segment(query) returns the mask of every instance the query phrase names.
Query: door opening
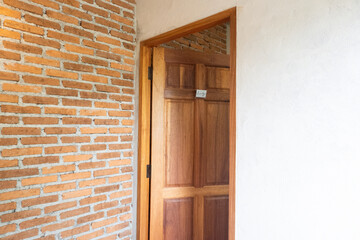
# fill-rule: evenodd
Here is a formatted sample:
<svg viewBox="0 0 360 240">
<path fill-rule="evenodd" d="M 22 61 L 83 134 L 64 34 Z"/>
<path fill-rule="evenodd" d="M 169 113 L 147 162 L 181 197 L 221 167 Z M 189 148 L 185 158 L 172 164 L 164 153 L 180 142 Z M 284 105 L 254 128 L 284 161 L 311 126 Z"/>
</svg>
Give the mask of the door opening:
<svg viewBox="0 0 360 240">
<path fill-rule="evenodd" d="M 235 198 L 235 50 L 236 9 L 234 8 L 145 41 L 141 43 L 140 62 L 140 95 L 138 189 L 137 240 L 171 239 L 227 239 L 234 240 Z M 202 54 L 191 51 L 181 51 L 153 47 L 196 32 L 227 22 L 230 23 L 230 40 L 229 55 Z M 156 63 L 153 78 L 159 82 L 152 82 L 150 73 L 152 57 Z M 150 156 L 152 156 L 151 191 L 150 188 L 149 172 Z M 155 94 L 152 98 L 152 87 Z M 151 110 L 151 100 L 153 105 L 153 110 Z"/>
</svg>

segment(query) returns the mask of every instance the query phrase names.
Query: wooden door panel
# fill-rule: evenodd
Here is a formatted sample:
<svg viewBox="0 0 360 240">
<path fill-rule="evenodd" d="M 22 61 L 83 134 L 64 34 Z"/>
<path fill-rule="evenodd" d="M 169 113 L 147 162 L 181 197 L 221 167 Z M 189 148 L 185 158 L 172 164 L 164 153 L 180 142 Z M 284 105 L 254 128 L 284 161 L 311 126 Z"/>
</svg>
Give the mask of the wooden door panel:
<svg viewBox="0 0 360 240">
<path fill-rule="evenodd" d="M 204 240 L 221 240 L 228 239 L 228 211 L 223 211 L 228 209 L 228 196 L 210 196 L 204 198 Z"/>
<path fill-rule="evenodd" d="M 202 138 L 203 143 L 204 153 L 205 185 L 224 185 L 229 183 L 229 136 L 229 102 L 206 102 L 206 124 L 205 135 L 203 139 Z"/>
<path fill-rule="evenodd" d="M 181 199 L 164 199 L 164 222 L 163 224 L 164 228 L 164 240 L 193 240 L 193 215 L 194 203 L 193 198 L 183 198 Z"/>
<path fill-rule="evenodd" d="M 185 64 L 170 63 L 166 64 L 166 87 L 176 88 L 187 89 L 193 89 L 195 85 L 195 66 L 190 64 Z"/>
<path fill-rule="evenodd" d="M 170 100 L 166 102 L 166 155 L 165 159 L 166 169 L 166 180 L 165 184 L 169 187 L 174 186 L 192 186 L 194 183 L 194 174 L 193 170 L 194 164 L 194 101 L 174 101 Z"/>
<path fill-rule="evenodd" d="M 209 67 L 207 67 L 206 70 L 207 88 L 220 89 L 229 89 L 230 85 L 230 72 L 229 68 Z"/>
</svg>

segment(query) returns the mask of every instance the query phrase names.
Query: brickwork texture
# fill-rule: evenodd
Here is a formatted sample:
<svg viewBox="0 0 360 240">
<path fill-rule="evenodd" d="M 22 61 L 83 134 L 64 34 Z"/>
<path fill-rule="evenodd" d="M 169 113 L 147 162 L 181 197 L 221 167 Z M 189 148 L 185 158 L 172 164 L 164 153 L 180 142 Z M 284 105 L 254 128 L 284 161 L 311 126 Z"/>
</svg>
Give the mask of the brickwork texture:
<svg viewBox="0 0 360 240">
<path fill-rule="evenodd" d="M 187 36 L 177 39 L 161 45 L 162 47 L 176 49 L 186 49 L 200 52 L 211 53 L 227 54 L 228 39 L 227 35 L 228 33 L 227 28 L 228 30 L 229 25 L 228 23 L 224 23 L 197 33 L 191 34 Z"/>
<path fill-rule="evenodd" d="M 17 239 L 46 240 L 61 239 L 96 240 L 132 239 L 133 183 L 134 85 L 135 15 L 135 0 L 0 0 L 0 201 L 0 240 Z"/>
</svg>

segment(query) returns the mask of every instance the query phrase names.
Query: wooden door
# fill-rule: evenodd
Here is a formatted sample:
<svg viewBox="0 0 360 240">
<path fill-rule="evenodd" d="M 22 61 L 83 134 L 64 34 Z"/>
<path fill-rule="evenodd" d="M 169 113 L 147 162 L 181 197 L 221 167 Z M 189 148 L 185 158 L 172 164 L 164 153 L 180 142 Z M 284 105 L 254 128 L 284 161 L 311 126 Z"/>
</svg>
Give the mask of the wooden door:
<svg viewBox="0 0 360 240">
<path fill-rule="evenodd" d="M 153 78 L 152 131 L 151 162 L 152 168 L 150 198 L 150 240 L 228 240 L 229 146 L 229 85 L 230 79 L 229 64 L 230 60 L 228 55 L 206 54 L 189 51 L 183 51 L 160 48 L 154 48 L 153 57 L 153 65 L 154 69 Z M 196 98 L 196 89 L 207 90 L 206 98 Z"/>
</svg>

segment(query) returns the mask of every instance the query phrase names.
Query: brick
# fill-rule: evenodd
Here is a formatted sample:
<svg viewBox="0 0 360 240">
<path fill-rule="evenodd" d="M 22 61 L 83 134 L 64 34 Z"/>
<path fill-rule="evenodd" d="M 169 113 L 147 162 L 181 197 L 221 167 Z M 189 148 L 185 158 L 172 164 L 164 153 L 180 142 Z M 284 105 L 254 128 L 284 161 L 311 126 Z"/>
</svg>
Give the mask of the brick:
<svg viewBox="0 0 360 240">
<path fill-rule="evenodd" d="M 51 76 L 63 78 L 78 79 L 78 75 L 79 74 L 75 73 L 64 71 L 52 69 L 46 69 L 46 74 L 47 76 Z"/>
<path fill-rule="evenodd" d="M 80 173 L 63 174 L 61 176 L 61 181 L 67 181 L 74 180 L 83 179 L 91 177 L 91 172 L 82 172 Z"/>
<path fill-rule="evenodd" d="M 110 185 L 112 186 L 98 187 L 94 189 L 95 194 L 103 193 L 108 192 L 116 191 L 120 189 L 118 188 L 121 186 L 117 185 Z"/>
<path fill-rule="evenodd" d="M 112 14 L 110 15 L 111 19 L 112 19 L 118 22 L 131 26 L 133 26 L 134 22 L 133 21 L 115 14 Z"/>
<path fill-rule="evenodd" d="M 26 56 L 25 55 L 25 59 L 24 57 L 26 63 L 32 63 L 42 65 L 51 66 L 59 68 L 60 66 L 60 62 L 56 60 L 49 59 L 40 57 Z"/>
<path fill-rule="evenodd" d="M 51 235 L 43 237 L 41 237 L 34 240 L 55 240 L 55 235 Z"/>
<path fill-rule="evenodd" d="M 40 135 L 40 128 L 34 128 L 16 127 L 4 127 L 1 132 L 4 135 Z"/>
<path fill-rule="evenodd" d="M 46 232 L 50 232 L 55 231 L 61 229 L 67 228 L 73 226 L 74 226 L 75 222 L 74 220 L 70 220 L 68 221 L 67 221 L 46 226 L 41 228 L 41 232 L 45 233 Z"/>
<path fill-rule="evenodd" d="M 94 121 L 95 125 L 119 125 L 119 120 L 117 119 L 95 119 Z"/>
<path fill-rule="evenodd" d="M 59 4 L 53 2 L 48 0 L 31 0 L 31 1 L 39 4 L 45 6 L 43 7 L 48 7 L 58 10 L 60 9 Z"/>
<path fill-rule="evenodd" d="M 42 49 L 39 47 L 35 47 L 33 46 L 20 43 L 16 43 L 7 41 L 3 41 L 3 43 L 4 47 L 10 49 L 23 52 L 37 54 L 42 54 Z"/>
<path fill-rule="evenodd" d="M 123 8 L 129 9 L 130 11 L 134 11 L 135 7 L 130 4 L 123 2 L 125 1 L 117 0 L 112 0 L 113 3 Z"/>
<path fill-rule="evenodd" d="M 123 183 L 122 186 L 123 189 L 131 188 L 133 186 L 132 182 L 126 182 L 128 183 Z"/>
<path fill-rule="evenodd" d="M 133 101 L 133 97 L 132 96 L 128 96 L 122 95 L 113 94 L 109 96 L 109 98 L 116 101 L 127 102 L 131 102 Z"/>
<path fill-rule="evenodd" d="M 59 51 L 53 50 L 47 50 L 46 53 L 46 55 L 56 58 L 60 58 L 72 61 L 78 61 L 79 57 L 78 56 L 73 54 L 65 53 Z"/>
<path fill-rule="evenodd" d="M 77 64 L 68 62 L 64 62 L 66 63 L 63 63 L 64 68 L 68 70 L 78 71 L 85 72 L 93 72 L 93 67 L 88 65 L 81 64 Z M 90 88 L 91 89 L 92 85 Z M 88 89 L 87 87 L 86 89 Z"/>
<path fill-rule="evenodd" d="M 104 83 L 108 83 L 108 79 L 107 77 L 103 77 L 91 75 L 83 74 L 82 76 L 82 80 L 93 82 Z"/>
<path fill-rule="evenodd" d="M 0 94 L 0 102 L 18 103 L 19 97 L 17 96 L 5 94 Z"/>
<path fill-rule="evenodd" d="M 25 83 L 29 83 L 41 85 L 45 85 L 58 86 L 60 85 L 60 81 L 58 79 L 50 78 L 40 77 L 28 75 L 24 76 L 23 75 L 23 79 Z"/>
<path fill-rule="evenodd" d="M 117 183 L 122 181 L 126 181 L 131 179 L 131 175 L 122 175 L 120 176 L 110 177 L 108 181 L 110 182 L 108 183 Z"/>
<path fill-rule="evenodd" d="M 35 125 L 47 125 L 58 124 L 59 120 L 58 118 L 42 117 L 23 117 L 23 120 L 24 124 Z"/>
<path fill-rule="evenodd" d="M 95 85 L 97 91 L 102 92 L 120 93 L 120 88 L 114 86 L 100 85 Z"/>
<path fill-rule="evenodd" d="M 80 94 L 81 98 L 85 98 L 98 99 L 106 99 L 107 97 L 107 95 L 103 93 L 87 92 L 80 92 Z"/>
<path fill-rule="evenodd" d="M 128 167 L 123 167 L 121 168 L 121 172 L 124 173 L 132 172 L 133 170 L 134 169 L 130 166 Z"/>
<path fill-rule="evenodd" d="M 48 10 L 47 9 L 46 13 L 48 17 L 59 20 L 63 22 L 67 22 L 68 23 L 77 25 L 79 22 L 79 20 L 75 18 L 68 15 L 63 14 L 56 11 Z"/>
<path fill-rule="evenodd" d="M 10 192 L 0 193 L 0 200 L 3 201 L 16 199 L 20 198 L 24 198 L 32 196 L 38 196 L 40 193 L 40 189 L 30 189 L 28 190 L 19 190 Z M 13 217 L 13 215 L 10 215 L 4 218 L 9 219 Z M 2 222 L 5 215 L 2 215 L 1 218 Z M 40 209 L 35 209 L 37 210 L 35 211 L 39 210 L 40 213 Z M 32 211 L 34 210 L 29 210 Z M 21 218 L 23 218 L 22 216 Z"/>
<path fill-rule="evenodd" d="M 15 39 L 19 40 L 21 36 L 21 34 L 17 32 L 4 29 L 0 29 L 0 36 L 3 37 L 14 39 Z"/>
<path fill-rule="evenodd" d="M 54 144 L 58 142 L 57 137 L 28 137 L 26 138 L 21 138 L 21 142 L 23 145 L 27 145 L 44 144 Z"/>
<path fill-rule="evenodd" d="M 0 50 L 0 58 L 5 59 L 14 60 L 19 61 L 21 58 L 20 54 L 11 52 L 10 51 L 6 51 Z"/>
<path fill-rule="evenodd" d="M 62 238 L 66 238 L 72 236 L 86 232 L 90 230 L 90 226 L 88 225 L 84 225 L 86 226 L 76 227 L 78 228 L 73 228 L 69 230 L 61 232 L 61 236 Z"/>
<path fill-rule="evenodd" d="M 108 33 L 108 30 L 104 27 L 84 21 L 81 21 L 81 27 L 85 28 L 86 29 L 92 30 L 97 32 Z"/>
<path fill-rule="evenodd" d="M 77 202 L 75 201 L 71 201 L 73 202 L 67 202 L 54 205 L 50 206 L 44 208 L 44 211 L 46 214 L 55 212 L 76 207 L 77 206 Z"/>
<path fill-rule="evenodd" d="M 92 102 L 87 100 L 83 100 L 71 99 L 63 98 L 62 100 L 62 104 L 65 106 L 71 106 L 86 107 L 90 107 L 92 106 Z"/>
<path fill-rule="evenodd" d="M 16 145 L 17 143 L 17 138 L 0 138 L 0 146 L 7 146 Z"/>
<path fill-rule="evenodd" d="M 122 121 L 122 125 L 125 126 L 133 126 L 134 124 L 134 120 L 125 119 L 123 120 Z"/>
<path fill-rule="evenodd" d="M 68 15 L 77 17 L 83 19 L 90 20 L 90 21 L 92 20 L 92 16 L 91 15 L 79 10 L 71 8 L 65 6 L 64 5 L 62 9 L 64 13 Z"/>
<path fill-rule="evenodd" d="M 117 77 L 119 78 L 121 76 L 120 72 L 106 69 L 100 68 L 96 68 L 96 73 L 102 75 L 110 76 L 113 77 Z"/>
<path fill-rule="evenodd" d="M 106 164 L 104 161 L 100 161 L 102 162 L 91 162 L 83 163 L 79 164 L 79 168 L 80 170 L 89 169 L 100 168 L 104 168 Z"/>
<path fill-rule="evenodd" d="M 29 96 L 24 96 L 22 99 L 23 103 L 33 103 L 37 104 L 54 105 L 58 105 L 58 100 L 57 98 L 49 97 L 30 96 Z"/>
<path fill-rule="evenodd" d="M 39 35 L 43 35 L 44 33 L 44 29 L 27 24 L 14 21 L 10 20 L 6 20 L 3 22 L 4 26 L 14 29 Z"/>
<path fill-rule="evenodd" d="M 90 118 L 63 118 L 63 124 L 73 124 L 80 125 L 78 124 L 85 125 L 83 124 L 88 125 L 92 123 L 92 119 Z"/>
<path fill-rule="evenodd" d="M 33 229 L 29 230 L 22 232 L 17 233 L 12 235 L 8 235 L 8 236 L 2 238 L 2 240 L 21 240 L 30 238 L 36 236 L 38 233 L 38 229 Z"/>
<path fill-rule="evenodd" d="M 46 134 L 54 134 L 58 135 L 63 134 L 72 134 L 76 133 L 76 128 L 68 128 L 58 127 L 55 127 L 51 128 L 45 128 L 44 130 Z"/>
<path fill-rule="evenodd" d="M 122 90 L 124 94 L 129 94 L 134 95 L 135 93 L 134 89 L 127 89 L 123 88 Z"/>
<path fill-rule="evenodd" d="M 9 9 L 10 8 L 6 8 L 2 6 L 0 6 L 0 15 L 6 16 L 19 19 L 21 18 L 21 12 Z"/>
<path fill-rule="evenodd" d="M 31 199 L 23 200 L 21 203 L 22 207 L 28 207 L 32 206 L 45 204 L 50 203 L 57 202 L 58 200 L 58 196 L 56 195 L 51 195 L 53 196 L 39 197 Z"/>
<path fill-rule="evenodd" d="M 100 236 L 104 234 L 104 230 L 102 229 L 99 230 L 94 232 L 92 232 L 88 234 L 83 235 L 79 237 L 77 237 L 77 240 L 84 240 L 93 239 Z M 78 221 L 79 223 L 79 220 Z"/>
<path fill-rule="evenodd" d="M 97 143 L 100 142 L 117 142 L 118 140 L 118 136 L 98 136 L 100 137 L 96 137 L 94 141 Z"/>
<path fill-rule="evenodd" d="M 109 146 L 109 150 L 120 150 L 127 149 L 131 149 L 131 144 L 110 144 Z"/>
<path fill-rule="evenodd" d="M 113 52 L 120 55 L 124 55 L 130 57 L 134 57 L 134 53 L 135 52 L 124 49 L 118 48 L 113 48 L 112 51 Z"/>
<path fill-rule="evenodd" d="M 53 222 L 57 221 L 56 220 L 56 216 L 48 216 L 46 217 L 33 219 L 31 220 L 25 221 L 19 224 L 20 228 L 20 229 L 24 229 L 41 225 Z"/>
<path fill-rule="evenodd" d="M 87 57 L 82 57 L 82 62 L 85 63 L 93 65 L 103 66 L 106 67 L 108 66 L 108 62 L 106 61 L 93 58 Z M 107 80 L 108 79 L 104 80 L 107 81 Z"/>
<path fill-rule="evenodd" d="M 76 188 L 76 184 L 74 183 L 69 183 L 65 184 L 60 184 L 47 186 L 43 188 L 44 193 L 50 193 L 64 191 L 72 189 L 74 189 Z"/>
<path fill-rule="evenodd" d="M 134 28 L 133 27 L 123 26 L 121 28 L 122 30 L 131 34 L 135 34 L 136 33 Z"/>
<path fill-rule="evenodd" d="M 0 168 L 3 168 L 14 167 L 18 166 L 18 160 L 14 159 L 16 160 L 0 160 Z"/>
<path fill-rule="evenodd" d="M 110 128 L 109 131 L 111 133 L 124 133 L 128 134 L 132 133 L 132 128 L 126 127 L 128 128 Z"/>
<path fill-rule="evenodd" d="M 81 89 L 86 90 L 90 90 L 94 87 L 90 84 L 89 84 L 81 82 L 71 81 L 67 81 L 63 80 L 62 82 L 64 87 L 71 88 Z"/>
<path fill-rule="evenodd" d="M 36 17 L 28 14 L 25 14 L 24 18 L 26 22 L 35 24 L 41 26 L 49 28 L 54 28 L 52 29 L 60 30 L 61 28 L 60 24 L 49 20 L 47 20 L 43 18 Z"/>
<path fill-rule="evenodd" d="M 97 151 L 104 150 L 106 149 L 106 145 L 104 144 L 95 144 L 91 145 L 82 145 L 80 149 L 82 150 L 80 151 Z"/>
<path fill-rule="evenodd" d="M 131 235 L 131 230 L 126 230 L 126 231 L 119 233 L 118 236 L 120 238 L 122 238 L 126 236 Z"/>
<path fill-rule="evenodd" d="M 104 19 L 105 18 L 95 17 L 95 22 L 102 25 L 117 29 L 120 29 L 120 25 L 118 23 Z"/>
<path fill-rule="evenodd" d="M 46 94 L 50 95 L 67 96 L 71 96 L 75 97 L 78 96 L 78 91 L 76 90 L 65 89 L 57 88 L 46 88 Z"/>
<path fill-rule="evenodd" d="M 113 63 L 112 61 L 111 66 L 113 68 L 118 69 L 124 71 L 132 72 L 133 71 L 133 67 L 131 66 L 121 64 L 117 63 Z"/>
<path fill-rule="evenodd" d="M 65 136 L 67 137 L 62 137 L 61 139 L 62 143 L 83 143 L 90 142 L 91 140 L 91 138 L 87 136 L 77 136 L 71 137 Z"/>
<path fill-rule="evenodd" d="M 108 17 L 109 15 L 108 11 L 106 11 L 102 9 L 95 7 L 85 4 L 83 4 L 82 7 L 85 11 L 88 11 L 104 17 Z"/>
<path fill-rule="evenodd" d="M 16 188 L 17 185 L 17 181 L 15 180 L 11 180 L 13 181 L 0 181 L 0 190 L 7 189 Z"/>
<path fill-rule="evenodd" d="M 104 212 L 100 212 L 98 213 L 92 214 L 78 218 L 77 223 L 80 224 L 85 223 L 87 222 L 96 220 L 104 217 Z"/>
<path fill-rule="evenodd" d="M 119 198 L 123 198 L 121 197 L 132 195 L 132 190 L 127 190 L 125 191 L 120 191 L 110 194 L 110 199 Z"/>
<path fill-rule="evenodd" d="M 62 3 L 78 8 L 80 7 L 80 3 L 78 1 L 74 0 L 55 0 L 58 2 Z"/>
<path fill-rule="evenodd" d="M 116 61 L 121 62 L 122 56 L 117 54 L 110 53 L 105 51 L 97 50 L 96 52 L 96 56 L 103 58 L 110 59 Z"/>
<path fill-rule="evenodd" d="M 81 134 L 103 134 L 107 133 L 108 129 L 106 128 L 80 128 Z"/>
<path fill-rule="evenodd" d="M 106 228 L 107 233 L 117 232 L 129 226 L 129 223 L 127 222 L 123 223 L 122 223 L 112 226 Z"/>
<path fill-rule="evenodd" d="M 55 163 L 59 163 L 59 157 L 57 156 L 48 156 L 44 157 L 40 157 L 24 158 L 22 162 L 23 162 L 23 165 L 35 165 L 44 164 Z"/>
<path fill-rule="evenodd" d="M 121 41 L 114 38 L 112 38 L 104 36 L 97 36 L 96 40 L 97 38 L 97 42 L 98 41 L 105 43 L 106 43 L 117 46 L 122 47 L 122 45 L 123 45 Z"/>
<path fill-rule="evenodd" d="M 72 155 L 64 156 L 63 158 L 64 162 L 70 162 L 85 161 L 90 160 L 92 157 L 92 155 L 88 154 L 86 155 Z"/>
<path fill-rule="evenodd" d="M 30 12 L 35 14 L 42 15 L 43 13 L 43 9 L 40 7 L 34 6 L 36 5 L 29 4 L 25 2 L 16 0 L 3 0 L 4 4 L 6 4 L 16 8 Z"/>
<path fill-rule="evenodd" d="M 134 80 L 134 74 L 127 73 L 123 73 L 122 75 L 124 79 L 133 80 Z"/>
<path fill-rule="evenodd" d="M 69 35 L 53 31 L 52 30 L 48 30 L 47 33 L 47 37 L 57 39 L 57 40 L 69 42 L 78 44 L 80 43 L 80 39 L 77 37 L 76 37 Z"/>
<path fill-rule="evenodd" d="M 60 49 L 61 45 L 59 42 L 47 39 L 46 39 L 39 37 L 29 35 L 25 34 L 24 33 L 23 38 L 26 42 L 28 42 L 44 46 L 52 47 L 53 48 Z"/>
<path fill-rule="evenodd" d="M 81 188 L 86 187 L 100 185 L 104 185 L 106 183 L 106 179 L 104 178 L 102 179 L 95 179 L 82 181 L 79 183 L 79 187 Z M 97 211 L 96 209 L 95 211 Z"/>
<path fill-rule="evenodd" d="M 120 158 L 120 153 L 118 152 L 107 152 L 105 153 L 98 153 L 97 156 L 98 159 L 103 159 L 116 158 Z"/>
<path fill-rule="evenodd" d="M 122 159 L 120 160 L 114 160 L 109 162 L 109 167 L 119 166 L 126 165 L 130 165 L 132 163 L 131 159 Z"/>
<path fill-rule="evenodd" d="M 125 42 L 123 43 L 123 47 L 129 50 L 134 51 L 136 46 L 134 44 L 130 44 Z"/>
<path fill-rule="evenodd" d="M 111 168 L 113 169 L 98 170 L 94 172 L 94 177 L 105 176 L 110 175 L 119 174 L 119 169 L 117 168 Z"/>
<path fill-rule="evenodd" d="M 92 189 L 85 189 L 83 190 L 79 190 L 71 192 L 69 192 L 62 194 L 63 199 L 66 199 L 77 198 L 91 195 L 92 191 Z"/>
<path fill-rule="evenodd" d="M 46 167 L 42 168 L 42 174 L 50 174 L 59 173 L 70 172 L 75 171 L 75 166 L 73 165 L 60 165 L 62 166 Z"/>
<path fill-rule="evenodd" d="M 110 35 L 120 39 L 126 40 L 124 41 L 134 42 L 134 37 L 128 34 L 114 30 L 111 30 L 110 33 Z"/>
<path fill-rule="evenodd" d="M 80 111 L 80 115 L 85 116 L 107 116 L 107 114 L 106 110 L 97 110 L 87 109 L 83 109 L 81 110 Z"/>
<path fill-rule="evenodd" d="M 70 115 L 76 115 L 76 109 L 61 108 L 49 107 L 45 107 L 45 114 L 53 114 Z"/>
<path fill-rule="evenodd" d="M 8 149 L 4 149 L 2 152 L 2 156 L 5 157 L 23 156 L 24 155 L 40 155 L 42 152 L 42 148 L 40 147 L 35 147 L 33 148 L 22 148 Z"/>
<path fill-rule="evenodd" d="M 131 81 L 127 81 L 119 79 L 111 79 L 112 84 L 120 86 L 133 87 L 134 87 L 134 83 Z"/>
<path fill-rule="evenodd" d="M 115 201 L 100 203 L 94 206 L 94 211 L 98 211 L 109 208 L 113 208 L 119 205 L 118 201 L 115 200 Z"/>
<path fill-rule="evenodd" d="M 77 151 L 77 146 L 57 146 L 53 147 L 49 147 L 45 148 L 45 153 L 48 154 L 66 153 L 75 152 Z"/>
<path fill-rule="evenodd" d="M 16 224 L 10 224 L 0 227 L 0 233 L 1 235 L 4 234 L 11 232 L 14 232 L 16 229 Z"/>
<path fill-rule="evenodd" d="M 39 184 L 55 182 L 57 181 L 57 176 L 48 176 L 44 177 L 39 177 L 23 179 L 21 182 L 22 186 L 34 185 Z"/>
<path fill-rule="evenodd" d="M 68 26 L 65 26 L 64 29 L 64 31 L 69 33 L 83 37 L 90 38 L 88 39 L 93 39 L 94 37 L 93 33 L 77 28 Z"/>
<path fill-rule="evenodd" d="M 5 69 L 13 71 L 24 72 L 37 74 L 41 74 L 42 73 L 42 69 L 40 68 L 27 65 L 20 64 L 16 63 L 12 63 L 8 64 L 5 63 L 4 65 Z M 40 88 L 38 87 L 31 87 L 34 88 Z"/>
<path fill-rule="evenodd" d="M 74 45 L 69 44 L 65 44 L 65 49 L 70 52 L 74 52 L 82 54 L 92 55 L 94 54 L 94 50 L 92 49 L 87 48 Z"/>
<path fill-rule="evenodd" d="M 96 222 L 93 222 L 91 225 L 93 229 L 95 229 L 109 225 L 117 222 L 117 220 L 118 222 L 117 217 L 112 217 L 114 218 L 108 218 L 104 220 Z"/>
<path fill-rule="evenodd" d="M 95 102 L 94 105 L 97 108 L 102 108 L 117 109 L 120 107 L 118 103 L 101 102 Z"/>
<path fill-rule="evenodd" d="M 131 136 L 120 136 L 121 141 L 124 142 L 128 142 L 133 140 L 133 137 Z"/>
<path fill-rule="evenodd" d="M 107 197 L 105 195 L 102 195 L 98 196 L 85 198 L 81 200 L 80 199 L 80 204 L 81 206 L 95 203 L 99 202 L 103 202 L 106 201 Z"/>
<path fill-rule="evenodd" d="M 20 113 L 36 114 L 40 114 L 41 113 L 41 109 L 38 107 L 23 107 L 11 105 L 2 105 L 1 107 L 1 111 L 3 112 Z"/>
</svg>

